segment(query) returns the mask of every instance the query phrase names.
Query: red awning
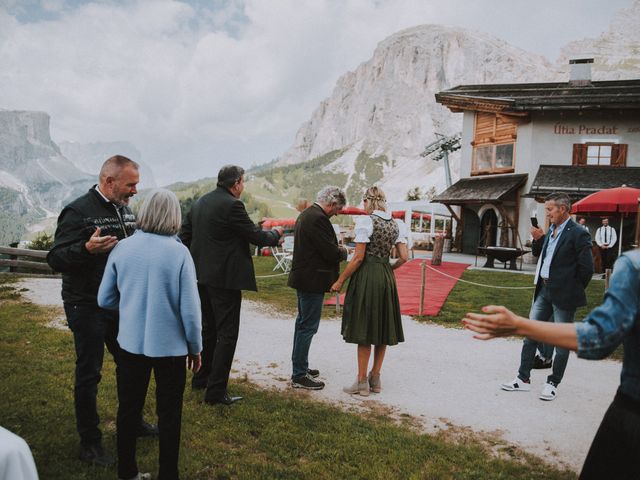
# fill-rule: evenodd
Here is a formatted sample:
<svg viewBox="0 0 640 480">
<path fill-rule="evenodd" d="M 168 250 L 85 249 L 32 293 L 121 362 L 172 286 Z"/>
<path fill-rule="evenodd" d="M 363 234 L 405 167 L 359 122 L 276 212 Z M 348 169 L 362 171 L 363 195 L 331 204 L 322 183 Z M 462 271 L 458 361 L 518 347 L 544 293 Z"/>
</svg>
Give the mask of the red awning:
<svg viewBox="0 0 640 480">
<path fill-rule="evenodd" d="M 366 211 L 357 207 L 349 206 L 347 206 L 342 209 L 338 211 L 338 214 L 349 215 L 367 215 Z"/>
<path fill-rule="evenodd" d="M 265 217 L 262 221 L 262 228 L 267 229 L 272 228 L 278 226 L 287 227 L 291 227 L 295 226 L 296 219 L 292 218 L 287 219 L 271 218 Z"/>
<path fill-rule="evenodd" d="M 424 220 L 430 220 L 431 216 L 429 214 L 417 212 L 412 212 L 412 219 L 418 219 L 422 216 L 423 221 Z M 393 218 L 402 219 L 404 220 L 406 212 L 404 211 L 394 211 L 393 210 L 392 215 Z"/>
</svg>

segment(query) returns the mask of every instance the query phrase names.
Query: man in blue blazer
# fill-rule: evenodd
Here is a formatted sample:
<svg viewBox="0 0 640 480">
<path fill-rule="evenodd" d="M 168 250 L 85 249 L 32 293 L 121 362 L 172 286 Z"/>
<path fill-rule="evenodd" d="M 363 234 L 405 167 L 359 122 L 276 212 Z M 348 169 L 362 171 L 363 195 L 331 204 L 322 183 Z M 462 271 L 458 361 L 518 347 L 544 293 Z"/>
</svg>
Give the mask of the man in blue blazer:
<svg viewBox="0 0 640 480">
<path fill-rule="evenodd" d="M 529 316 L 533 319 L 563 323 L 574 322 L 576 309 L 587 304 L 585 289 L 592 277 L 594 270 L 590 234 L 570 218 L 571 203 L 569 197 L 562 193 L 555 193 L 545 197 L 545 212 L 551 226 L 545 235 L 539 227 L 532 227 L 531 231 L 533 238 L 533 255 L 540 256 L 535 279 L 536 286 L 533 303 Z M 512 381 L 501 384 L 502 389 L 508 391 L 527 391 L 531 390 L 530 379 L 530 372 L 533 367 L 538 342 L 525 337 L 523 344 L 518 374 Z M 557 395 L 557 388 L 563 377 L 569 354 L 568 349 L 556 348 L 556 355 L 553 362 L 552 373 L 548 377 L 539 398 L 548 401 L 554 400 Z"/>
<path fill-rule="evenodd" d="M 199 198 L 185 218 L 182 228 L 181 238 L 184 244 L 189 247 L 195 264 L 202 311 L 202 337 L 203 341 L 202 368 L 193 376 L 192 389 L 206 389 L 205 403 L 230 405 L 242 398 L 229 396 L 227 390 L 228 380 L 238 338 L 242 295 L 242 290 L 257 290 L 254 268 L 251 253 L 250 243 L 259 246 L 277 246 L 282 235 L 282 229 L 264 231 L 251 220 L 240 197 L 244 189 L 244 169 L 238 166 L 226 165 L 219 171 L 216 189 Z"/>
</svg>

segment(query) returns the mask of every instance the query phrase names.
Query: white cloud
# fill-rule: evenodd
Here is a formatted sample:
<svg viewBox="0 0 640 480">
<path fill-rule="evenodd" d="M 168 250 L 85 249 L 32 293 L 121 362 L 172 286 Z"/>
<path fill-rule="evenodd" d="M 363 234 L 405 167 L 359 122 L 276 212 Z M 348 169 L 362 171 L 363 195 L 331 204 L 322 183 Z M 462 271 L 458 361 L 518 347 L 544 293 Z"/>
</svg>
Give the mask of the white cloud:
<svg viewBox="0 0 640 480">
<path fill-rule="evenodd" d="M 53 0 L 22 3 L 9 0 L 0 1 L 0 108 L 44 110 L 52 115 L 52 135 L 55 140 L 98 141 L 129 140 L 139 148 L 162 182 L 213 175 L 222 163 L 237 162 L 247 165 L 270 160 L 284 151 L 292 141 L 296 130 L 321 100 L 329 95 L 338 77 L 370 57 L 377 43 L 400 29 L 424 23 L 447 23 L 486 31 L 524 48 L 554 57 L 565 42 L 604 30 L 615 9 L 628 4 L 630 0 L 611 0 L 607 6 L 593 0 L 559 2 L 542 0 L 532 4 L 523 0 L 500 1 L 354 0 L 230 0 L 181 2 L 169 0 L 96 1 L 92 2 Z"/>
</svg>

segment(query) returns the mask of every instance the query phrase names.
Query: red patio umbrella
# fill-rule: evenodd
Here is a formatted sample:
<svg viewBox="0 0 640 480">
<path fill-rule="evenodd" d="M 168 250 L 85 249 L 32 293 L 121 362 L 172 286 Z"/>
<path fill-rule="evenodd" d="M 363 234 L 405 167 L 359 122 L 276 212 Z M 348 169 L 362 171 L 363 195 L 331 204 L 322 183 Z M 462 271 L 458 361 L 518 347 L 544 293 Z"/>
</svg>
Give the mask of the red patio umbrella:
<svg viewBox="0 0 640 480">
<path fill-rule="evenodd" d="M 637 214 L 638 210 L 638 201 L 640 197 L 640 189 L 623 186 L 619 187 L 601 190 L 586 197 L 573 204 L 571 213 L 587 213 L 603 215 L 614 213 L 620 214 L 620 228 L 619 255 L 621 254 L 622 240 L 623 215 Z"/>
</svg>

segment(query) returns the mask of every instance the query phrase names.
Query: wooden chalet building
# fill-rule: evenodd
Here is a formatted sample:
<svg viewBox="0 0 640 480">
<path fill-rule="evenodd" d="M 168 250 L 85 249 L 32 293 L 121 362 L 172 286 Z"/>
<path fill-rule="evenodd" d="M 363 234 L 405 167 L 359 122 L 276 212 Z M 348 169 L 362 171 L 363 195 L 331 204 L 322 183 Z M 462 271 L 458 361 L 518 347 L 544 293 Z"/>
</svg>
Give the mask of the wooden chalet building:
<svg viewBox="0 0 640 480">
<path fill-rule="evenodd" d="M 640 80 L 590 81 L 590 59 L 572 61 L 572 80 L 562 83 L 463 85 L 436 94 L 436 101 L 455 112 L 463 112 L 461 179 L 432 200 L 444 204 L 455 214 L 457 222 L 456 246 L 466 253 L 476 253 L 478 246 L 521 247 L 529 239 L 530 217 L 536 215 L 542 226 L 546 228 L 542 200 L 550 192 L 566 192 L 575 200 L 602 189 L 626 185 L 640 188 Z M 600 219 L 593 218 L 589 225 L 593 234 Z"/>
</svg>

